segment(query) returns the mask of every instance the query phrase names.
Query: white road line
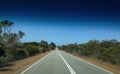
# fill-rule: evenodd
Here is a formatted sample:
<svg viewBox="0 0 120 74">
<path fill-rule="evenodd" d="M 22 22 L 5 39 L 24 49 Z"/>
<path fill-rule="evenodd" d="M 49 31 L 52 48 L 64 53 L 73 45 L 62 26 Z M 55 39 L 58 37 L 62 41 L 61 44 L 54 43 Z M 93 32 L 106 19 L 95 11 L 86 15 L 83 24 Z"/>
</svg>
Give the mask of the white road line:
<svg viewBox="0 0 120 74">
<path fill-rule="evenodd" d="M 86 61 L 78 58 L 78 57 L 73 56 L 67 53 L 65 54 L 72 56 L 74 58 L 86 63 L 98 68 L 111 74 L 115 74 L 114 73 L 108 70 L 102 68 L 98 66 L 96 66 L 96 65 Z M 65 53 L 65 52 L 64 51 L 64 53 Z"/>
<path fill-rule="evenodd" d="M 51 54 L 54 52 L 52 50 L 52 52 L 42 58 L 30 66 L 19 74 L 23 74 L 31 68 L 37 64 L 41 61 L 43 60 Z"/>
<path fill-rule="evenodd" d="M 71 74 L 76 74 L 74 70 L 72 68 L 63 57 L 60 53 L 58 49 L 57 52 L 58 50 L 58 53 L 68 68 Z"/>
</svg>

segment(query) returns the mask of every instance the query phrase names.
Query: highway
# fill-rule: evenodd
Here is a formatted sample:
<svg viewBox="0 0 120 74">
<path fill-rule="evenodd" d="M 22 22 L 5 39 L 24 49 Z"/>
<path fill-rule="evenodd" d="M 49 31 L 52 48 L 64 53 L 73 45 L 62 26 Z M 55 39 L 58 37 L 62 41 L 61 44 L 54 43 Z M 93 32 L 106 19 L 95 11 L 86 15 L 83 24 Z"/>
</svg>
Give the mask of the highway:
<svg viewBox="0 0 120 74">
<path fill-rule="evenodd" d="M 71 55 L 63 51 L 57 50 L 55 50 L 51 52 L 47 55 L 30 66 L 24 70 L 20 73 L 18 74 L 115 74 L 111 72 L 95 65 L 81 59 Z"/>
</svg>

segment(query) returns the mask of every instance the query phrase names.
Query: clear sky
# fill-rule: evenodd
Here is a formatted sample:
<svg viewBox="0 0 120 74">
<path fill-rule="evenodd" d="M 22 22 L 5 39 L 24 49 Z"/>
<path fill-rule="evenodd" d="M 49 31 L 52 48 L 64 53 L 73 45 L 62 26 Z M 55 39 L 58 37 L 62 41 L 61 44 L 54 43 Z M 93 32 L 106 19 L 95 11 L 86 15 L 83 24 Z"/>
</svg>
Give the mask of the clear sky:
<svg viewBox="0 0 120 74">
<path fill-rule="evenodd" d="M 0 3 L 0 21 L 7 19 L 14 22 L 15 24 L 13 31 L 18 32 L 16 31 L 21 30 L 26 33 L 25 37 L 22 40 L 22 42 L 28 42 L 33 41 L 40 42 L 41 40 L 45 40 L 49 42 L 54 42 L 58 45 L 73 43 L 77 42 L 78 43 L 84 43 L 90 40 L 95 40 L 95 39 L 99 40 L 114 39 L 118 39 L 116 40 L 120 41 L 120 4 L 119 0 L 1 0 Z"/>
</svg>

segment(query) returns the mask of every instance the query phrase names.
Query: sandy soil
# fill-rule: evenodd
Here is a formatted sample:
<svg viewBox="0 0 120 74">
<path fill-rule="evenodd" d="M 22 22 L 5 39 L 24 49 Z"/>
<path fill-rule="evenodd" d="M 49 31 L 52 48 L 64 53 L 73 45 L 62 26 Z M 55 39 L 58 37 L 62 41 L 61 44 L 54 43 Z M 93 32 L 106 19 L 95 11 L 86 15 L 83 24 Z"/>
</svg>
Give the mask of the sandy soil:
<svg viewBox="0 0 120 74">
<path fill-rule="evenodd" d="M 30 57 L 26 59 L 21 60 L 14 62 L 10 63 L 8 66 L 3 68 L 3 71 L 0 71 L 0 74 L 15 74 L 20 70 L 24 68 L 30 64 L 33 63 L 43 57 L 50 52 L 46 52 L 44 53 L 43 53 Z"/>
<path fill-rule="evenodd" d="M 78 56 L 74 54 L 72 54 L 72 55 L 84 60 L 94 64 L 98 66 L 108 70 L 116 74 L 120 74 L 120 69 L 113 65 L 103 62 L 102 62 L 98 60 L 93 59 L 91 58 Z M 69 54 L 71 54 L 70 52 Z"/>
</svg>

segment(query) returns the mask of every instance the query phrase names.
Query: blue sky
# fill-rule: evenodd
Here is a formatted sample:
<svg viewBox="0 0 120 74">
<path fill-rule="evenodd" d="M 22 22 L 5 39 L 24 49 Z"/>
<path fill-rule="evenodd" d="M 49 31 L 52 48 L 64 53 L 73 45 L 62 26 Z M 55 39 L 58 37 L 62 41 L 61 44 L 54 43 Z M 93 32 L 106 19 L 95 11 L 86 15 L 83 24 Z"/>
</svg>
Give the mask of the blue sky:
<svg viewBox="0 0 120 74">
<path fill-rule="evenodd" d="M 46 0 L 45 1 L 39 0 L 14 0 L 5 0 L 0 2 L 0 21 L 7 19 L 14 22 L 15 24 L 13 25 L 15 25 L 13 29 L 14 32 L 19 32 L 17 31 L 22 30 L 26 34 L 23 39 L 20 40 L 23 42 L 29 42 L 33 41 L 40 42 L 41 40 L 45 40 L 49 42 L 54 42 L 58 45 L 73 43 L 77 42 L 78 43 L 84 43 L 90 40 L 95 40 L 95 39 L 99 40 L 114 39 L 118 39 L 116 40 L 120 41 L 120 33 L 119 35 L 120 29 L 120 6 L 120 2 L 117 0 L 108 0 L 110 1 L 104 0 L 59 0 L 50 0 L 52 1 Z"/>
<path fill-rule="evenodd" d="M 17 22 L 17 21 L 15 22 L 14 31 L 18 31 L 19 29 L 25 32 L 26 34 L 24 38 L 21 40 L 24 42 L 28 42 L 33 41 L 40 42 L 40 40 L 45 40 L 49 42 L 54 42 L 58 45 L 73 43 L 77 42 L 78 43 L 84 43 L 90 40 L 96 40 L 94 39 L 101 40 L 112 39 L 116 39 L 120 41 L 120 33 L 119 35 L 120 30 L 120 26 L 116 26 L 120 24 L 119 23 L 111 22 L 101 22 L 103 23 L 95 22 L 97 23 L 91 22 L 81 22 L 75 21 L 70 22 L 66 22 L 64 21 L 66 20 L 62 21 L 53 22 L 46 20 L 42 21 L 35 21 L 37 22 L 32 21 L 28 22 L 24 21 L 24 22 L 21 21 Z"/>
</svg>

